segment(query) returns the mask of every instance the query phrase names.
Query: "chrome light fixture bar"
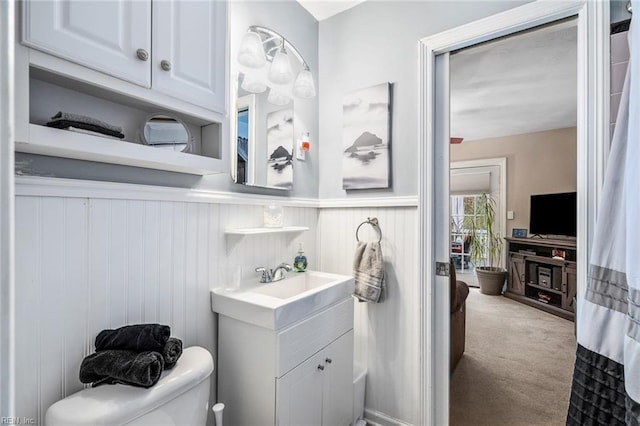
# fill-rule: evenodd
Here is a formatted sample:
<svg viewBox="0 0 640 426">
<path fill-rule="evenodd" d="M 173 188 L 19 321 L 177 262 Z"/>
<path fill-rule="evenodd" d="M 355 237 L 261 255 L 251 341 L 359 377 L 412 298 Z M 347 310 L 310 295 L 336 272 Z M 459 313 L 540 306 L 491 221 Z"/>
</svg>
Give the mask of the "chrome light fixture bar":
<svg viewBox="0 0 640 426">
<path fill-rule="evenodd" d="M 268 79 L 278 85 L 289 84 L 293 78 L 293 74 L 289 61 L 288 54 L 294 55 L 302 67 L 293 84 L 293 93 L 296 97 L 307 99 L 315 97 L 316 93 L 312 74 L 308 65 L 298 50 L 285 38 L 274 30 L 260 26 L 250 26 L 242 40 L 238 54 L 238 63 L 250 68 L 261 68 L 265 65 L 269 66 Z M 254 90 L 247 90 L 255 93 L 266 90 L 266 86 L 255 85 Z M 262 49 L 256 48 L 258 36 L 262 43 Z"/>
</svg>

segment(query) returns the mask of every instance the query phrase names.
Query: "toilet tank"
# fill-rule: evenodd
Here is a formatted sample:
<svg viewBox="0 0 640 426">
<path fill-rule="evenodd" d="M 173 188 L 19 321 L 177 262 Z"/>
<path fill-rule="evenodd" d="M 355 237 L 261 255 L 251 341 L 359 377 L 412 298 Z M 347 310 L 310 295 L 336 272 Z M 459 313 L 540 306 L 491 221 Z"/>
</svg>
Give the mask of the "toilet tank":
<svg viewBox="0 0 640 426">
<path fill-rule="evenodd" d="M 214 367 L 212 357 L 206 349 L 194 346 L 184 349 L 183 353 L 175 367 L 164 372 L 156 385 L 148 389 L 119 384 L 99 386 L 95 388 L 87 388 L 53 404 L 47 411 L 45 419 L 45 426 L 78 426 L 82 425 L 129 426 L 151 425 L 156 426 L 179 426 L 184 425 L 205 426 L 209 405 L 210 377 Z"/>
</svg>

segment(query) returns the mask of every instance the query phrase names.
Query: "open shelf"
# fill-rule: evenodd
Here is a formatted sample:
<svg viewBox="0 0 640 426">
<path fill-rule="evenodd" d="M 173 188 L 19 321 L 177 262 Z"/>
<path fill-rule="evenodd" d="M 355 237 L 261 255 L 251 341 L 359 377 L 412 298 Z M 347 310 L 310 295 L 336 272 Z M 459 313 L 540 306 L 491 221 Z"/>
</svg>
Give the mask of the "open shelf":
<svg viewBox="0 0 640 426">
<path fill-rule="evenodd" d="M 199 175 L 219 174 L 220 160 L 213 158 L 197 155 L 154 148 L 148 146 L 64 130 L 33 124 L 29 124 L 29 141 L 16 141 L 15 149 L 20 152 L 115 164 L 171 171 Z"/>
<path fill-rule="evenodd" d="M 267 227 L 245 228 L 226 229 L 225 232 L 226 235 L 240 235 L 244 236 L 249 235 L 259 235 L 263 234 L 284 233 L 296 233 L 303 232 L 309 230 L 309 227 L 293 226 L 286 226 L 288 227 L 273 228 Z"/>
<path fill-rule="evenodd" d="M 526 285 L 537 289 L 546 291 L 552 293 L 562 295 L 563 293 L 562 291 L 538 285 L 534 283 L 530 282 L 526 284 Z"/>
</svg>

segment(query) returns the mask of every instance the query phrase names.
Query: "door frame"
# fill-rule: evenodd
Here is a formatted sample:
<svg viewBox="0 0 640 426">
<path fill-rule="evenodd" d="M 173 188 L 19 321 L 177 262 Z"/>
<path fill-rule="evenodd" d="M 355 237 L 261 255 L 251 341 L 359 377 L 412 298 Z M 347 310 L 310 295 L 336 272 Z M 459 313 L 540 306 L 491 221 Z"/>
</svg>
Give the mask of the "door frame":
<svg viewBox="0 0 640 426">
<path fill-rule="evenodd" d="M 14 351 L 15 345 L 14 312 L 14 205 L 14 130 L 14 69 L 15 1 L 1 1 L 0 6 L 0 409 L 1 417 L 15 417 L 15 358 Z"/>
<path fill-rule="evenodd" d="M 577 49 L 577 171 L 578 215 L 577 220 L 578 304 L 583 296 L 586 285 L 589 249 L 592 241 L 599 192 L 603 179 L 609 135 L 609 0 L 555 2 L 540 0 L 419 40 L 420 117 L 419 128 L 419 179 L 418 202 L 419 228 L 419 258 L 424 260 L 424 267 L 419 271 L 420 305 L 420 423 L 424 425 L 449 424 L 449 310 L 449 293 L 448 276 L 436 276 L 436 261 L 448 263 L 448 218 L 443 220 L 443 210 L 448 210 L 449 169 L 449 52 L 545 24 L 571 17 L 577 17 L 578 44 Z"/>
</svg>

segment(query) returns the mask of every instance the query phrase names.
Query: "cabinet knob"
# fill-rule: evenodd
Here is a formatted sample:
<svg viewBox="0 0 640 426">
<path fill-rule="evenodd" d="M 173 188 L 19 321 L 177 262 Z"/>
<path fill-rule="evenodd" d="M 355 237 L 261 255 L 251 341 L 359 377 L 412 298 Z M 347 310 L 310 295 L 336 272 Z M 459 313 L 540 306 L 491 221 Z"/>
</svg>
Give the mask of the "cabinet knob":
<svg viewBox="0 0 640 426">
<path fill-rule="evenodd" d="M 149 54 L 145 49 L 141 48 L 138 48 L 136 52 L 137 58 L 142 61 L 147 61 L 149 58 Z"/>
<path fill-rule="evenodd" d="M 317 369 L 320 371 L 322 371 L 326 368 L 322 365 L 320 363 L 317 367 Z"/>
<path fill-rule="evenodd" d="M 162 60 L 160 64 L 162 70 L 166 71 L 170 71 L 172 67 L 171 63 L 170 62 L 166 60 Z"/>
<path fill-rule="evenodd" d="M 330 358 L 326 358 L 325 361 L 327 364 L 331 364 L 332 363 L 332 359 Z"/>
</svg>

